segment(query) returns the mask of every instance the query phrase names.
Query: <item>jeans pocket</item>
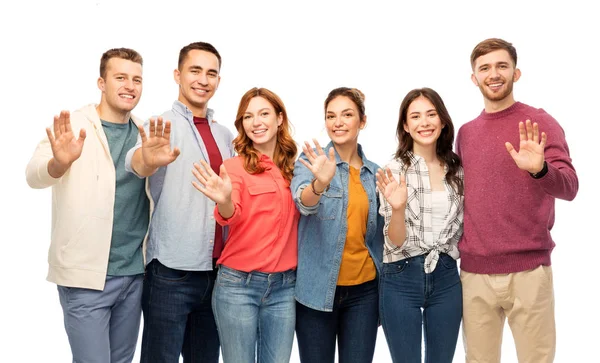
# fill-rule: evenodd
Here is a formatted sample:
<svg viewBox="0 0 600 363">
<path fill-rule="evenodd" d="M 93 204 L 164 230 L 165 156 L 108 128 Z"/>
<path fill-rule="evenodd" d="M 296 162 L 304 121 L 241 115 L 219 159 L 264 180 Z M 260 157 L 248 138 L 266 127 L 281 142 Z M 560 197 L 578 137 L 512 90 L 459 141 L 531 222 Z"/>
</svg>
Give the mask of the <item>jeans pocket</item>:
<svg viewBox="0 0 600 363">
<path fill-rule="evenodd" d="M 393 275 L 401 273 L 404 271 L 409 263 L 407 260 L 401 260 L 389 263 L 384 263 L 382 269 L 383 275 Z"/>
<path fill-rule="evenodd" d="M 455 259 L 448 255 L 442 252 L 439 256 L 438 261 L 438 265 L 439 265 L 447 269 L 457 269 L 457 263 Z"/>
<path fill-rule="evenodd" d="M 155 259 L 153 268 L 154 276 L 159 279 L 167 281 L 177 282 L 178 281 L 182 281 L 186 280 L 189 276 L 191 272 L 182 270 L 172 269 L 162 264 L 157 260 Z"/>
<path fill-rule="evenodd" d="M 220 285 L 233 284 L 237 285 L 241 284 L 244 280 L 242 276 L 233 271 L 230 271 L 227 269 L 220 268 L 218 274 L 217 279 L 217 283 Z"/>
</svg>

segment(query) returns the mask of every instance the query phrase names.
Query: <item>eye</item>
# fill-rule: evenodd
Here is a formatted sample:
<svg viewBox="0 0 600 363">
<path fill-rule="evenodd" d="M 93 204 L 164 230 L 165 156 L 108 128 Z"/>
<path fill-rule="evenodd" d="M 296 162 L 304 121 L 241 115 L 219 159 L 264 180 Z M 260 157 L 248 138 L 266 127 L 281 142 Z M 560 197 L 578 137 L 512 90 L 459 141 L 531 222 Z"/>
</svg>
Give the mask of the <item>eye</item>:
<svg viewBox="0 0 600 363">
<path fill-rule="evenodd" d="M 437 113 L 433 112 L 428 115 L 431 119 L 432 118 L 437 116 Z"/>
<path fill-rule="evenodd" d="M 501 69 L 506 69 L 507 67 L 507 65 L 503 64 L 498 67 Z"/>
<path fill-rule="evenodd" d="M 332 119 L 336 117 L 333 115 L 327 115 L 326 118 L 327 120 L 331 120 Z"/>
<path fill-rule="evenodd" d="M 266 112 L 262 112 L 261 115 L 261 116 L 265 117 L 269 115 L 269 112 L 265 111 Z"/>
<path fill-rule="evenodd" d="M 117 76 L 116 79 L 119 80 L 124 80 L 124 77 L 122 76 Z"/>
<path fill-rule="evenodd" d="M 486 66 L 484 66 L 480 68 L 480 71 L 484 72 L 488 70 L 488 67 Z"/>
<path fill-rule="evenodd" d="M 208 73 L 208 76 L 213 78 L 217 77 L 217 74 L 213 72 L 209 72 L 211 73 Z"/>
<path fill-rule="evenodd" d="M 134 82 L 138 84 L 142 84 L 142 80 L 140 79 L 135 79 Z"/>
<path fill-rule="evenodd" d="M 195 75 L 196 75 L 200 72 L 198 70 L 194 69 L 195 70 L 191 70 L 191 73 Z"/>
<path fill-rule="evenodd" d="M 351 117 L 354 115 L 352 113 L 348 112 L 349 113 L 345 113 L 344 116 L 347 117 Z"/>
<path fill-rule="evenodd" d="M 247 120 L 253 117 L 250 115 L 245 115 L 244 117 L 243 115 L 243 120 Z"/>
<path fill-rule="evenodd" d="M 418 119 L 420 116 L 415 114 L 416 115 L 411 115 L 411 117 L 410 118 L 414 120 Z"/>
</svg>

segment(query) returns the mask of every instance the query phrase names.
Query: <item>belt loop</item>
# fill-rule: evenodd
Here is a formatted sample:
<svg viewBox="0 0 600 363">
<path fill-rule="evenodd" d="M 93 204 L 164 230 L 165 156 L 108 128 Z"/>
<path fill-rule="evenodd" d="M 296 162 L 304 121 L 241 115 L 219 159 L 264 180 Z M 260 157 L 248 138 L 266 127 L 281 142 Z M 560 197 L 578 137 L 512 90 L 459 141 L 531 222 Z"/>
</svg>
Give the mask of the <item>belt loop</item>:
<svg viewBox="0 0 600 363">
<path fill-rule="evenodd" d="M 249 285 L 250 282 L 252 277 L 252 272 L 249 272 L 247 275 L 246 281 L 246 285 Z"/>
</svg>

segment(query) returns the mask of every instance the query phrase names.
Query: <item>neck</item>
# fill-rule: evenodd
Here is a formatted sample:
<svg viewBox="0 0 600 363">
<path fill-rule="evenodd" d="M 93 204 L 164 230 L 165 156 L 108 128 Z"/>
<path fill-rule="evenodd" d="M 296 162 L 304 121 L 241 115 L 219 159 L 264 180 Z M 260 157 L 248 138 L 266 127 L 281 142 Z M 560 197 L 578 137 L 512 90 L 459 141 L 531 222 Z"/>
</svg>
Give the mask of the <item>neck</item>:
<svg viewBox="0 0 600 363">
<path fill-rule="evenodd" d="M 116 123 L 125 123 L 129 122 L 130 116 L 130 112 L 124 112 L 115 110 L 109 106 L 106 102 L 101 101 L 99 105 L 96 108 L 98 114 L 101 119 L 109 122 Z"/>
<path fill-rule="evenodd" d="M 208 107 L 206 103 L 200 106 L 196 106 L 192 105 L 180 94 L 178 98 L 178 100 L 182 103 L 192 112 L 193 116 L 202 118 L 206 118 L 207 112 Z"/>
<path fill-rule="evenodd" d="M 501 100 L 495 101 L 484 98 L 484 102 L 485 110 L 488 113 L 493 113 L 501 111 L 508 108 L 514 104 L 515 102 L 514 98 L 512 93 L 508 95 L 508 96 Z"/>
<path fill-rule="evenodd" d="M 362 160 L 358 154 L 358 144 L 356 143 L 334 144 L 335 150 L 336 150 L 341 160 L 353 166 L 358 165 L 362 165 Z"/>
<path fill-rule="evenodd" d="M 423 158 L 427 164 L 438 162 L 438 157 L 436 153 L 436 149 L 435 146 L 437 145 L 430 145 L 427 147 L 423 147 L 419 145 L 415 144 L 413 146 L 413 151 L 412 149 L 413 154 L 417 155 Z"/>
<path fill-rule="evenodd" d="M 266 144 L 258 145 L 253 145 L 256 150 L 261 154 L 266 156 L 273 160 L 275 148 L 275 145 L 276 140 L 274 140 L 275 142 Z"/>
</svg>

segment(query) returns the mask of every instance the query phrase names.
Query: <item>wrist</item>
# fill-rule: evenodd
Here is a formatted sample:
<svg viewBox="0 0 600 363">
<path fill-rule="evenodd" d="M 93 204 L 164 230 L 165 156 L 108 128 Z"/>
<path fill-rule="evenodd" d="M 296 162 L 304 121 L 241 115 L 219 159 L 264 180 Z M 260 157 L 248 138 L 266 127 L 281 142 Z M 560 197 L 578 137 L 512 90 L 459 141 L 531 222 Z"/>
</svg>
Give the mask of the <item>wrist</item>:
<svg viewBox="0 0 600 363">
<path fill-rule="evenodd" d="M 322 195 L 324 193 L 329 190 L 329 184 L 325 185 L 322 184 L 318 179 L 314 178 L 313 178 L 310 184 L 311 189 L 312 193 L 318 196 Z"/>
<path fill-rule="evenodd" d="M 539 179 L 543 177 L 543 176 L 547 174 L 548 170 L 547 162 L 545 161 L 544 161 L 542 169 L 539 171 L 534 173 L 530 172 L 529 173 L 531 177 L 535 179 Z"/>
</svg>

